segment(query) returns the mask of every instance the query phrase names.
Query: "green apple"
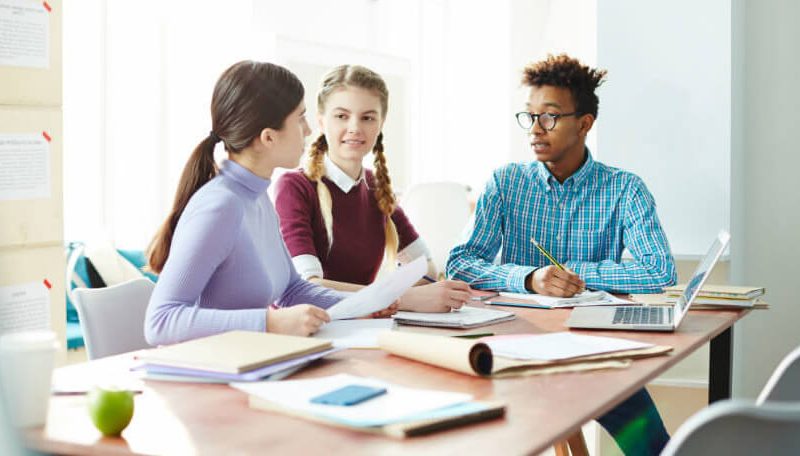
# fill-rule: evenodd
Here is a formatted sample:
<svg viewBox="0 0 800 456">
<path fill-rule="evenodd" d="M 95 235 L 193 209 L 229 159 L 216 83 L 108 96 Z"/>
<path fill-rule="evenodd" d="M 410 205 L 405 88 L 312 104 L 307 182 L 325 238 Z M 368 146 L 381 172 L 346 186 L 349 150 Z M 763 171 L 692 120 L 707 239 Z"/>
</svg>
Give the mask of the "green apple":
<svg viewBox="0 0 800 456">
<path fill-rule="evenodd" d="M 134 393 L 130 391 L 126 390 L 105 389 L 100 387 L 95 387 L 88 393 L 88 401 L 89 413 L 93 422 L 96 427 L 103 435 L 110 436 L 118 436 L 128 425 L 132 418 L 134 411 Z"/>
</svg>

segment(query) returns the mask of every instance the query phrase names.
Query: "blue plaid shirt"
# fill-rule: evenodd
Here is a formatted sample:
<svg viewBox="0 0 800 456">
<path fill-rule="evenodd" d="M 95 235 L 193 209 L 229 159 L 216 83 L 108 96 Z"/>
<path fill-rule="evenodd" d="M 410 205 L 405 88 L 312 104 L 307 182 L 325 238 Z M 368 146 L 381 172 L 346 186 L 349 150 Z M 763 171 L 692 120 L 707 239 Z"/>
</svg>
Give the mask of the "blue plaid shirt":
<svg viewBox="0 0 800 456">
<path fill-rule="evenodd" d="M 621 293 L 655 293 L 676 282 L 676 272 L 668 241 L 657 217 L 655 201 L 640 178 L 634 174 L 593 161 L 587 148 L 587 159 L 578 171 L 561 183 L 554 178 L 543 162 L 509 164 L 495 171 L 477 203 L 474 225 L 467 241 L 455 247 L 450 253 L 446 268 L 448 276 L 470 283 L 473 288 L 526 292 L 525 279 L 534 269 L 552 264 L 534 246 L 529 239 L 534 238 L 560 262 L 574 271 L 585 281 L 587 287 Z M 624 248 L 629 249 L 634 261 L 620 262 Z M 501 247 L 502 251 L 500 265 L 492 263 Z"/>
</svg>

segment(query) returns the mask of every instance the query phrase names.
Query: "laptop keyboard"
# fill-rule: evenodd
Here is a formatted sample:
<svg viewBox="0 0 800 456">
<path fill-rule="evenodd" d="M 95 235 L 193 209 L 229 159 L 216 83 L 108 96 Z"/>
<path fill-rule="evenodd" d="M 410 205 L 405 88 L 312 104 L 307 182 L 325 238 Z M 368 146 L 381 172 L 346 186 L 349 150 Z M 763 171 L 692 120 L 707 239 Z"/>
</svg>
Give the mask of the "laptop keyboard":
<svg viewBox="0 0 800 456">
<path fill-rule="evenodd" d="M 646 324 L 657 325 L 664 324 L 664 313 L 660 307 L 631 306 L 616 307 L 612 323 L 615 324 L 625 324 L 642 325 Z M 668 307 L 668 322 L 671 322 L 673 317 L 673 307 Z"/>
</svg>

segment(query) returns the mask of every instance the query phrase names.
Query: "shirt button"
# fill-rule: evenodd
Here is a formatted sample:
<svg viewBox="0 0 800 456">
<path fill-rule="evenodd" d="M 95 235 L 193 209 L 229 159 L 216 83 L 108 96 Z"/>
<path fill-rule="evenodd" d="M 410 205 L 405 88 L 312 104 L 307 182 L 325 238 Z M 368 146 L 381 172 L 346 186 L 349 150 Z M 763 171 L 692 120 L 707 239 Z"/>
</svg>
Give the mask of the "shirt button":
<svg viewBox="0 0 800 456">
<path fill-rule="evenodd" d="M 556 240 L 560 241 L 561 237 L 562 236 L 558 235 L 556 236 Z"/>
</svg>

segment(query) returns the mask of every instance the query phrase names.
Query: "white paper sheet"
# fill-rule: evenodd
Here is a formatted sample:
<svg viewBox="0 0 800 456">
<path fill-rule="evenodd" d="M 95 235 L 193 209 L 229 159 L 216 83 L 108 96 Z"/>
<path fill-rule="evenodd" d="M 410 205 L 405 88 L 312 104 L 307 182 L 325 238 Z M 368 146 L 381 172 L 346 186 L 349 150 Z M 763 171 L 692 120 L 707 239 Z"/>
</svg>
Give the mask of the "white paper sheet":
<svg viewBox="0 0 800 456">
<path fill-rule="evenodd" d="M 0 0 L 0 30 L 4 31 L 0 35 L 0 66 L 14 66 L 47 69 L 49 65 L 49 40 L 50 28 L 49 13 L 42 2 L 27 0 Z"/>
<path fill-rule="evenodd" d="M 386 382 L 375 378 L 359 377 L 347 374 L 339 374 L 332 376 L 312 379 L 246 383 L 230 383 L 233 387 L 266 400 L 283 408 L 324 417 L 350 425 L 363 427 L 376 426 L 402 421 L 406 417 L 470 401 L 473 397 L 468 394 L 408 388 Z M 387 388 L 387 393 L 353 406 L 339 406 L 316 404 L 309 402 L 312 398 L 348 385 L 352 384 Z"/>
<path fill-rule="evenodd" d="M 631 301 L 624 300 L 604 291 L 586 291 L 569 298 L 561 298 L 536 294 L 501 292 L 500 296 L 528 301 L 530 301 L 555 308 L 568 307 L 582 307 L 595 306 L 618 305 L 632 305 Z"/>
<path fill-rule="evenodd" d="M 349 296 L 327 310 L 332 320 L 338 320 L 362 317 L 386 308 L 396 300 L 409 288 L 421 279 L 427 269 L 427 259 L 422 256 L 415 260 L 402 266 L 391 274 L 377 281 Z"/>
<path fill-rule="evenodd" d="M 481 340 L 488 344 L 494 355 L 517 359 L 532 360 L 560 360 L 591 355 L 643 348 L 652 347 L 653 344 L 615 338 L 596 336 L 581 335 L 568 332 L 561 332 L 537 335 L 515 335 L 487 337 Z"/>
<path fill-rule="evenodd" d="M 23 330 L 50 329 L 50 306 L 49 291 L 42 282 L 31 282 L 27 283 L 0 287 L 0 334 Z"/>
<path fill-rule="evenodd" d="M 44 198 L 50 198 L 50 152 L 49 144 L 41 134 L 0 134 L 0 200 L 22 200 Z"/>
<path fill-rule="evenodd" d="M 334 347 L 341 348 L 378 348 L 378 336 L 381 332 L 391 330 L 395 324 L 392 318 L 384 318 L 382 319 L 334 320 L 324 325 L 313 337 L 331 340 Z"/>
</svg>

